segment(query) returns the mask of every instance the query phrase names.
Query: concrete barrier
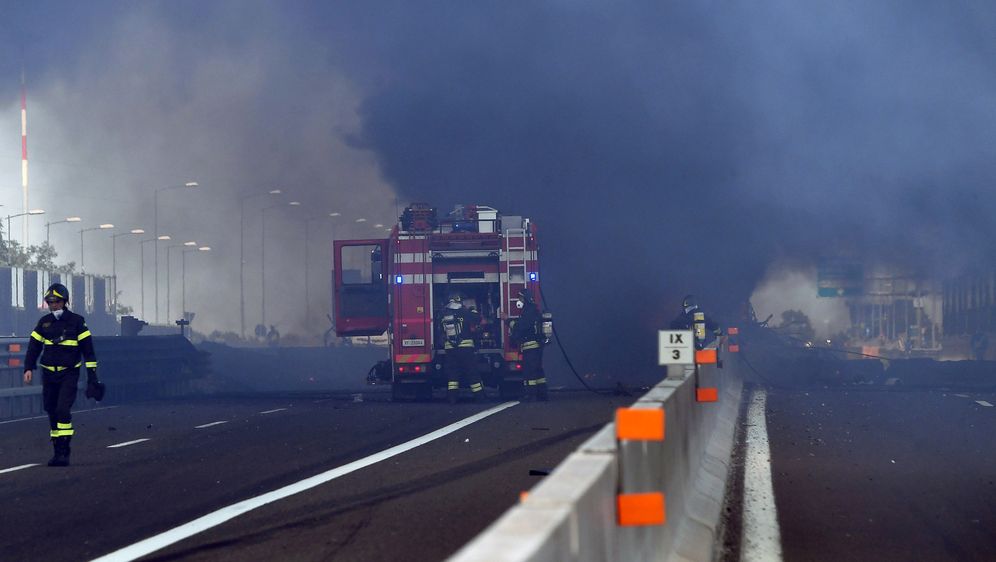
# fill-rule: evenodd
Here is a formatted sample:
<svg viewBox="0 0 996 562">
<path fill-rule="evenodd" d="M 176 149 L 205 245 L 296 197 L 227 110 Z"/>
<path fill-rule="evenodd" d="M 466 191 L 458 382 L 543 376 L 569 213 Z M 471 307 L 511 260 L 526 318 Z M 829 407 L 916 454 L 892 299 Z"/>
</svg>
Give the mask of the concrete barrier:
<svg viewBox="0 0 996 562">
<path fill-rule="evenodd" d="M 610 423 L 576 450 L 527 495 L 526 499 L 506 513 L 451 558 L 451 562 L 519 562 L 574 561 L 713 560 L 716 548 L 742 388 L 740 361 L 730 356 L 721 370 L 714 365 L 702 366 L 703 374 L 719 385 L 719 402 L 697 402 L 694 376 L 672 374 L 633 404 L 633 408 L 664 408 L 666 432 L 664 442 L 616 441 L 614 423 Z M 616 497 L 622 488 L 631 486 L 665 493 L 666 521 L 663 525 L 618 526 Z"/>
</svg>

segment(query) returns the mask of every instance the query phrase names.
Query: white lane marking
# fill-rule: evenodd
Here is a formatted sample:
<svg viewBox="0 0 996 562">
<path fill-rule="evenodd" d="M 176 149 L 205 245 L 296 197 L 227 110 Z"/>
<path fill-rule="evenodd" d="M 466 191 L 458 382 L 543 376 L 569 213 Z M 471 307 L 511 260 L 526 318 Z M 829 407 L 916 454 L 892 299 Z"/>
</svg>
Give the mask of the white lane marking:
<svg viewBox="0 0 996 562">
<path fill-rule="evenodd" d="M 34 464 L 27 464 L 9 468 L 5 469 L 0 469 L 0 474 L 17 471 L 20 470 L 40 465 L 36 463 Z"/>
<path fill-rule="evenodd" d="M 261 414 L 268 414 L 286 410 L 288 408 L 278 408 L 276 409 L 259 412 Z"/>
<path fill-rule="evenodd" d="M 117 448 L 124 447 L 151 440 L 148 438 L 136 439 L 138 440 L 129 441 L 107 446 L 107 448 Z"/>
<path fill-rule="evenodd" d="M 899 378 L 893 377 L 886 379 L 885 385 L 895 385 Z"/>
<path fill-rule="evenodd" d="M 516 401 L 504 403 L 404 443 L 300 481 L 267 493 L 220 509 L 175 528 L 98 558 L 91 562 L 129 562 L 219 525 L 238 516 L 271 503 L 310 489 L 340 477 L 395 456 L 450 434 L 520 403 Z"/>
<path fill-rule="evenodd" d="M 217 425 L 228 423 L 227 419 L 224 421 L 218 421 L 205 424 L 197 426 L 195 426 L 195 429 L 201 429 Z"/>
<path fill-rule="evenodd" d="M 741 559 L 746 562 L 761 561 L 782 561 L 781 545 L 771 473 L 771 459 L 765 420 L 766 394 L 765 390 L 756 390 L 752 396 L 748 412 L 748 427 L 746 439 L 746 448 L 743 509 L 743 536 L 741 548 Z"/>
<path fill-rule="evenodd" d="M 965 394 L 955 393 L 957 394 L 952 394 L 955 396 L 965 398 L 969 398 L 969 395 Z"/>
<path fill-rule="evenodd" d="M 9 420 L 0 422 L 0 425 L 20 422 L 39 419 L 48 418 L 47 414 L 42 416 L 37 416 L 25 418 L 21 418 L 13 420 Z M 82 410 L 74 410 L 72 413 L 73 415 L 83 413 L 104 410 L 115 408 L 118 406 L 109 406 L 105 407 Z"/>
<path fill-rule="evenodd" d="M 976 403 L 986 407 L 993 407 L 993 404 L 992 404 L 987 401 L 981 400 L 977 400 Z"/>
</svg>

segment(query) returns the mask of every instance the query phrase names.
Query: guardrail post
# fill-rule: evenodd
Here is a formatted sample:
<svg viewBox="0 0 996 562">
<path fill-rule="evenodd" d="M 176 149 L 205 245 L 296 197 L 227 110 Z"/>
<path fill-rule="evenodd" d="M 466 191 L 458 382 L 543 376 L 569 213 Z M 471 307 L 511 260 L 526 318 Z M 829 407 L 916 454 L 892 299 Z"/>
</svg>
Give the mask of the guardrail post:
<svg viewBox="0 0 996 562">
<path fill-rule="evenodd" d="M 617 522 L 619 526 L 660 526 L 666 523 L 665 495 L 662 489 L 662 446 L 665 435 L 665 410 L 661 407 L 651 408 L 617 408 L 615 424 L 619 456 L 619 484 L 617 498 Z"/>
</svg>

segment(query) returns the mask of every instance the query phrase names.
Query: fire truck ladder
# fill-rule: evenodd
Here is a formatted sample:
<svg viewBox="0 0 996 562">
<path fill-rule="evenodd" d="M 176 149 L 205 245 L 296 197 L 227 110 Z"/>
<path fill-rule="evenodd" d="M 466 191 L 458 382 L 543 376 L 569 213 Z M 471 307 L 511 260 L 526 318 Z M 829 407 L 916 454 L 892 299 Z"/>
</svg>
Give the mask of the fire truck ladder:
<svg viewBox="0 0 996 562">
<path fill-rule="evenodd" d="M 526 265 L 527 260 L 526 247 L 526 228 L 508 228 L 505 234 L 505 253 L 507 261 L 508 271 L 508 284 L 519 283 L 526 284 Z M 517 238 L 521 240 L 521 245 L 512 245 L 512 240 Z M 518 273 L 521 280 L 516 280 L 512 272 Z"/>
</svg>

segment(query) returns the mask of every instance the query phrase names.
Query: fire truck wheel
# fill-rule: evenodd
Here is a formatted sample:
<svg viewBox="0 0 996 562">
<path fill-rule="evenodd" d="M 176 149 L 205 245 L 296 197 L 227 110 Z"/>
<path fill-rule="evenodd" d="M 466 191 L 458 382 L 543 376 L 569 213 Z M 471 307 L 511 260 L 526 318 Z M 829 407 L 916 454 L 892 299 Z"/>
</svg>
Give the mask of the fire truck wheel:
<svg viewBox="0 0 996 562">
<path fill-rule="evenodd" d="M 431 402 L 433 397 L 431 383 L 426 383 L 418 384 L 415 390 L 415 400 L 420 401 Z"/>
<path fill-rule="evenodd" d="M 392 385 L 391 401 L 395 402 L 399 402 L 409 400 L 411 400 L 412 396 L 405 393 L 406 387 L 400 383 L 394 382 Z"/>
</svg>

